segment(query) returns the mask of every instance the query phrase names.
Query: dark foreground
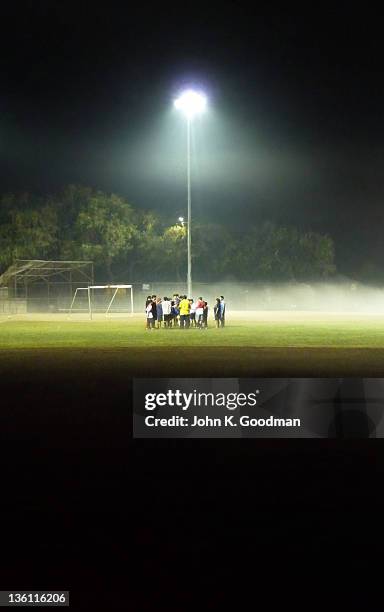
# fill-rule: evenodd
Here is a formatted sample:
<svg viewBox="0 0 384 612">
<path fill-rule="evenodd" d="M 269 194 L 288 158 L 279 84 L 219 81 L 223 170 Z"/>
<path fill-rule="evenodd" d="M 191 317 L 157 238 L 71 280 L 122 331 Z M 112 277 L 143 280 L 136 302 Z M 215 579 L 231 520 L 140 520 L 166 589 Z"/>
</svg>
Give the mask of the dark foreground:
<svg viewBox="0 0 384 612">
<path fill-rule="evenodd" d="M 267 596 L 272 610 L 277 596 L 296 601 L 305 585 L 319 599 L 331 582 L 343 586 L 344 571 L 350 576 L 344 595 L 365 598 L 366 588 L 361 577 L 367 569 L 373 572 L 372 555 L 381 552 L 380 536 L 383 507 L 380 495 L 384 473 L 382 441 L 280 440 L 131 440 L 131 374 L 125 367 L 115 368 L 109 361 L 73 360 L 62 367 L 52 358 L 46 361 L 41 354 L 18 361 L 14 354 L 1 361 L 1 429 L 2 477 L 1 522 L 3 528 L 1 589 L 70 589 L 72 609 L 106 609 L 146 610 L 223 609 L 231 594 L 241 610 L 241 598 L 252 596 L 254 603 Z M 203 607 L 201 599 L 193 600 L 202 587 L 206 590 Z"/>
<path fill-rule="evenodd" d="M 238 347 L 178 347 L 78 348 L 7 349 L 0 350 L 0 370 L 5 374 L 17 372 L 32 380 L 38 378 L 45 381 L 47 376 L 74 376 L 85 383 L 93 376 L 109 376 L 111 380 L 125 380 L 132 377 L 224 377 L 384 377 L 384 348 L 353 348 L 325 347 L 307 348 L 285 347 L 274 348 Z"/>
</svg>

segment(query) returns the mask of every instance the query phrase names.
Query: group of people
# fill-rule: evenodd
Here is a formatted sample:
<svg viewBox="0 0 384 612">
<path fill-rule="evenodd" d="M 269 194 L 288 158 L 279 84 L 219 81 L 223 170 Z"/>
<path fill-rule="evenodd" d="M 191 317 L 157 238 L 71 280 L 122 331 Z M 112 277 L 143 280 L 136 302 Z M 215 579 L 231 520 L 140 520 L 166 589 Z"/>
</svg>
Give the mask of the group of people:
<svg viewBox="0 0 384 612">
<path fill-rule="evenodd" d="M 145 307 L 146 317 L 146 329 L 150 330 L 164 326 L 166 328 L 176 327 L 183 328 L 189 328 L 194 327 L 202 330 L 208 328 L 208 319 L 209 307 L 207 302 L 201 297 L 195 300 L 186 296 L 175 293 L 172 299 L 167 297 L 160 298 L 155 295 L 147 296 Z M 217 327 L 224 327 L 225 323 L 225 304 L 224 295 L 217 298 L 213 309 L 215 322 Z"/>
</svg>

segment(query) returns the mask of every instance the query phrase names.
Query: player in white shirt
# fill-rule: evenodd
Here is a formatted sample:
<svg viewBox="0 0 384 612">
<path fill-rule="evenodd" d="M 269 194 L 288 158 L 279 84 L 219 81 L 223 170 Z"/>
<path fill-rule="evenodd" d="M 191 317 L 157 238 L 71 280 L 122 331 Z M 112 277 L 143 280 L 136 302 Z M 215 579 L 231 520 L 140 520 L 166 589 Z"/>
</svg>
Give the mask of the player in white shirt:
<svg viewBox="0 0 384 612">
<path fill-rule="evenodd" d="M 164 327 L 170 327 L 171 311 L 171 301 L 168 297 L 164 297 L 162 303 L 162 307 L 164 323 Z"/>
<path fill-rule="evenodd" d="M 197 306 L 196 302 L 192 299 L 189 300 L 191 305 L 190 310 L 190 325 L 194 327 L 196 327 L 196 310 Z"/>
</svg>

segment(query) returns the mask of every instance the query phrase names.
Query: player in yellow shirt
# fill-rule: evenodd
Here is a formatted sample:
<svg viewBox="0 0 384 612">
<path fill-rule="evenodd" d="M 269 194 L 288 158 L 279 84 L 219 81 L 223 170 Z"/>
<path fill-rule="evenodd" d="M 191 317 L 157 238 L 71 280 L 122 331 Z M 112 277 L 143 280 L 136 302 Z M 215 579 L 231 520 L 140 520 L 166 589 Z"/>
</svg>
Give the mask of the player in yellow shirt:
<svg viewBox="0 0 384 612">
<path fill-rule="evenodd" d="M 186 295 L 183 295 L 181 300 L 179 304 L 180 318 L 180 327 L 183 328 L 189 328 L 190 324 L 190 307 L 191 305 L 189 300 Z"/>
</svg>

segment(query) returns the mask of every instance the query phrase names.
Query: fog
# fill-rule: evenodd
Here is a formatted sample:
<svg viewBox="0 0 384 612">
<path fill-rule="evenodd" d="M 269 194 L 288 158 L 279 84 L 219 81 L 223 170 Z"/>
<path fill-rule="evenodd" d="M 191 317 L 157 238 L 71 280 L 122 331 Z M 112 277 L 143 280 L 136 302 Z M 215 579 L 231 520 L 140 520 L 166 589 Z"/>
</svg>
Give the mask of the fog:
<svg viewBox="0 0 384 612">
<path fill-rule="evenodd" d="M 201 296 L 213 310 L 216 297 L 224 296 L 228 311 L 269 312 L 277 311 L 296 312 L 353 313 L 384 314 L 384 289 L 345 280 L 340 282 L 294 283 L 257 283 L 233 282 L 203 283 L 193 282 L 193 293 L 191 297 L 195 299 Z M 49 300 L 46 295 L 39 296 L 30 291 L 27 299 L 8 299 L 8 295 L 0 296 L 0 313 L 10 313 L 67 312 L 72 300 L 67 291 L 57 293 L 52 290 Z M 162 298 L 166 296 L 171 298 L 176 293 L 182 295 L 186 293 L 186 284 L 182 282 L 160 282 L 144 284 L 133 284 L 134 311 L 138 313 L 144 312 L 145 299 L 149 295 L 156 295 Z M 92 298 L 92 307 L 95 312 L 106 312 L 113 293 L 111 290 L 94 291 Z M 118 313 L 131 312 L 130 292 L 122 288 L 117 294 L 110 312 Z M 73 312 L 88 312 L 88 300 L 85 291 L 77 297 Z"/>
<path fill-rule="evenodd" d="M 374 287 L 348 281 L 335 283 L 257 283 L 232 283 L 226 282 L 213 284 L 203 283 L 193 283 L 193 298 L 201 296 L 213 307 L 215 298 L 224 295 L 228 310 L 265 311 L 283 310 L 296 311 L 350 312 L 384 314 L 384 288 Z M 144 301 L 146 295 L 154 293 L 160 297 L 171 296 L 176 292 L 180 294 L 185 293 L 186 289 L 182 283 L 176 284 L 159 283 L 148 285 L 144 291 L 142 286 L 135 288 L 135 309 L 140 311 L 140 301 Z"/>
</svg>

